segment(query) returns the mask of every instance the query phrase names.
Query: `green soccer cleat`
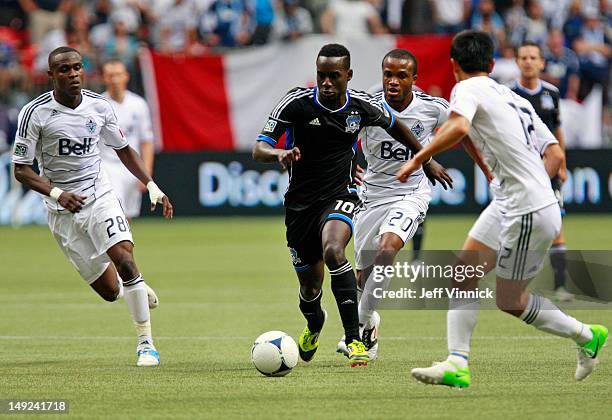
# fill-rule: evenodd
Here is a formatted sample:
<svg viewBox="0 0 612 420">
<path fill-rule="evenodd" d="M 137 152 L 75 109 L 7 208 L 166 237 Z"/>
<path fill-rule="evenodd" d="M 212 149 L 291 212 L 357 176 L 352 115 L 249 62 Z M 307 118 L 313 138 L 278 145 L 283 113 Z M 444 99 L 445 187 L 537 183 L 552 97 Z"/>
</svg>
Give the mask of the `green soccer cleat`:
<svg viewBox="0 0 612 420">
<path fill-rule="evenodd" d="M 469 366 L 460 369 L 455 363 L 448 361 L 436 363 L 431 367 L 427 368 L 416 368 L 411 371 L 412 376 L 420 382 L 433 385 L 444 385 L 452 387 L 463 388 L 469 387 L 471 382 L 471 376 Z"/>
<path fill-rule="evenodd" d="M 608 338 L 608 331 L 606 327 L 602 325 L 589 325 L 593 335 L 593 337 L 591 341 L 578 347 L 578 362 L 575 374 L 575 379 L 578 381 L 585 379 L 594 369 L 599 362 L 599 358 L 598 357 Z"/>
<path fill-rule="evenodd" d="M 311 332 L 307 325 L 303 332 L 300 336 L 298 341 L 299 343 L 298 348 L 300 357 L 303 361 L 308 362 L 313 359 L 319 346 L 319 337 L 321 330 L 317 332 Z M 323 324 L 324 325 L 327 318 L 327 312 L 323 310 L 324 315 L 324 319 Z"/>
<path fill-rule="evenodd" d="M 362 366 L 367 366 L 370 358 L 365 346 L 362 342 L 357 340 L 353 340 L 350 344 L 347 345 L 348 357 L 351 367 Z"/>
</svg>

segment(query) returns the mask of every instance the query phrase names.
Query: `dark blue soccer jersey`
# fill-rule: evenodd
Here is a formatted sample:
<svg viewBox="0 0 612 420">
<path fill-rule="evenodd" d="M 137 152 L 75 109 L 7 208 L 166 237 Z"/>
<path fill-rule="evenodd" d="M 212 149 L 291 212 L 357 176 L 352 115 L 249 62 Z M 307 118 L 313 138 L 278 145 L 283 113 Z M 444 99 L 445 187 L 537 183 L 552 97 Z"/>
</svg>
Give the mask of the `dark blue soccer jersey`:
<svg viewBox="0 0 612 420">
<path fill-rule="evenodd" d="M 341 194 L 346 194 L 352 181 L 353 163 L 355 147 L 360 130 L 367 126 L 377 126 L 387 129 L 393 125 L 394 117 L 390 112 L 375 101 L 374 97 L 364 92 L 348 89 L 345 105 L 336 110 L 331 110 L 322 105 L 318 100 L 316 88 L 298 88 L 289 91 L 273 110 L 258 139 L 275 146 L 282 134 L 286 132 L 286 148 L 298 147 L 301 153 L 301 159 L 293 164 L 289 171 L 290 179 L 289 186 L 285 196 L 285 206 L 293 210 L 302 210 L 322 200 L 327 200 Z"/>
<path fill-rule="evenodd" d="M 559 104 L 560 97 L 559 91 L 554 85 L 540 80 L 537 88 L 533 91 L 522 86 L 518 80 L 510 87 L 514 92 L 526 99 L 532 104 L 537 114 L 552 133 L 561 126 Z"/>
</svg>

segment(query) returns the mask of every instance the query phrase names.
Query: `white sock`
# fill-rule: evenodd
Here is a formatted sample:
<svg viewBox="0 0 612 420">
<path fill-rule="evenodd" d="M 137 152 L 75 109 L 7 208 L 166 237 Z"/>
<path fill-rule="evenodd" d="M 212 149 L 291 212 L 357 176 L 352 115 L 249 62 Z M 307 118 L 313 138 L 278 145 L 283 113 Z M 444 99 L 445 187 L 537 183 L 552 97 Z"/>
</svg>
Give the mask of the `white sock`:
<svg viewBox="0 0 612 420">
<path fill-rule="evenodd" d="M 142 275 L 140 275 L 134 279 L 123 283 L 124 289 L 124 298 L 135 325 L 138 336 L 138 343 L 142 345 L 145 341 L 152 345 L 153 343 L 151 332 L 150 315 L 148 301 L 147 290 Z"/>
<path fill-rule="evenodd" d="M 362 295 L 363 293 L 363 289 L 358 286 L 357 287 L 357 301 L 360 302 L 361 300 Z"/>
<path fill-rule="evenodd" d="M 124 295 L 124 289 L 123 282 L 119 274 L 117 274 L 117 278 L 119 290 L 119 293 L 116 299 L 116 300 L 120 300 Z"/>
<path fill-rule="evenodd" d="M 520 319 L 538 329 L 561 337 L 570 338 L 580 344 L 584 344 L 592 340 L 592 333 L 589 326 L 564 313 L 548 299 L 534 294 L 529 294 L 529 300 L 527 306 Z"/>
<path fill-rule="evenodd" d="M 363 289 L 361 297 L 359 301 L 359 323 L 367 328 L 373 327 L 370 323 L 372 318 L 373 312 L 377 309 L 380 298 L 374 296 L 374 289 L 380 288 L 386 290 L 392 278 L 386 276 L 379 282 L 373 280 L 374 272 L 373 270 L 366 282 L 365 286 Z"/>
<path fill-rule="evenodd" d="M 451 299 L 450 306 L 447 316 L 447 337 L 449 356 L 447 360 L 451 361 L 463 369 L 467 365 L 470 349 L 471 336 L 476 325 L 479 309 L 479 300 L 467 299 Z"/>
</svg>

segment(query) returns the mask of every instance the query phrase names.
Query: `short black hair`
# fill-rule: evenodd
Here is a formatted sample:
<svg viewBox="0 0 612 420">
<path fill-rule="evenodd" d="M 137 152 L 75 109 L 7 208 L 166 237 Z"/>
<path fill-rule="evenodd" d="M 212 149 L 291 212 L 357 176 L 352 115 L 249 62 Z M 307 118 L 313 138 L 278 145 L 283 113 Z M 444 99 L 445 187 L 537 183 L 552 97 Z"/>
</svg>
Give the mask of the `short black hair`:
<svg viewBox="0 0 612 420">
<path fill-rule="evenodd" d="M 101 67 L 99 68 L 103 69 L 108 65 L 119 64 L 123 65 L 126 69 L 127 71 L 127 67 L 124 61 L 119 58 L 115 57 L 111 57 L 113 58 L 108 59 L 102 63 Z"/>
<path fill-rule="evenodd" d="M 382 64 L 384 67 L 384 63 L 387 58 L 392 58 L 410 61 L 413 63 L 413 75 L 417 75 L 418 66 L 417 65 L 417 60 L 415 56 L 409 51 L 405 49 L 398 48 L 390 51 L 383 57 Z"/>
<path fill-rule="evenodd" d="M 451 58 L 457 62 L 462 70 L 466 73 L 485 72 L 489 73 L 491 60 L 493 59 L 494 47 L 493 41 L 489 34 L 482 31 L 466 30 L 457 34 L 453 39 L 451 47 Z"/>
<path fill-rule="evenodd" d="M 534 41 L 526 40 L 516 49 L 516 54 L 518 57 L 518 52 L 520 48 L 525 47 L 535 47 L 539 50 L 538 51 L 541 59 L 542 58 L 544 57 L 542 49 L 540 45 Z"/>
<path fill-rule="evenodd" d="M 343 45 L 339 44 L 331 43 L 333 44 L 327 44 L 322 47 L 318 53 L 317 57 L 346 57 L 346 69 L 350 68 L 350 53 L 348 49 Z"/>
<path fill-rule="evenodd" d="M 51 52 L 48 57 L 48 65 L 50 69 L 53 60 L 57 55 L 70 52 L 74 52 L 81 56 L 80 52 L 77 50 L 71 47 L 66 46 L 62 46 L 57 48 L 52 51 Z"/>
</svg>

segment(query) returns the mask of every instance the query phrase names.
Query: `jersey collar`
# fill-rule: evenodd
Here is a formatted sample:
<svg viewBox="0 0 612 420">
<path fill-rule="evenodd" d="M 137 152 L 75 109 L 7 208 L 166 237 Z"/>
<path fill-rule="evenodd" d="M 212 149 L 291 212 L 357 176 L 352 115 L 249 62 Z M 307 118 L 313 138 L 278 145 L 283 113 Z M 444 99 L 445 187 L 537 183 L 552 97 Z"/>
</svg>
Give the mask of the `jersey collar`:
<svg viewBox="0 0 612 420">
<path fill-rule="evenodd" d="M 417 105 L 415 104 L 419 99 L 415 93 L 414 89 L 412 92 L 412 99 L 408 105 L 402 111 L 398 111 L 394 108 L 387 102 L 383 90 L 382 97 L 382 102 L 386 105 L 387 109 L 399 115 L 404 116 L 408 115 L 411 110 Z"/>
<path fill-rule="evenodd" d="M 347 108 L 349 104 L 350 100 L 350 96 L 349 91 L 347 88 L 346 95 L 346 101 L 344 105 L 342 107 L 335 110 L 330 109 L 326 107 L 319 102 L 318 95 L 318 89 L 316 86 L 314 89 L 314 101 L 316 105 L 331 113 L 335 113 L 340 112 Z"/>
<path fill-rule="evenodd" d="M 71 108 L 64 105 L 57 101 L 54 94 L 54 91 L 51 91 L 51 94 L 52 100 L 57 106 L 61 107 L 65 110 L 72 112 L 77 112 L 83 105 L 86 99 L 86 96 L 84 96 L 81 90 L 81 101 L 77 107 L 75 108 Z"/>
<path fill-rule="evenodd" d="M 538 80 L 538 84 L 536 88 L 533 90 L 529 89 L 525 87 L 521 84 L 519 79 L 516 79 L 515 84 L 516 82 L 516 87 L 520 90 L 530 95 L 535 95 L 539 94 L 542 90 L 543 86 L 541 80 Z"/>
</svg>

